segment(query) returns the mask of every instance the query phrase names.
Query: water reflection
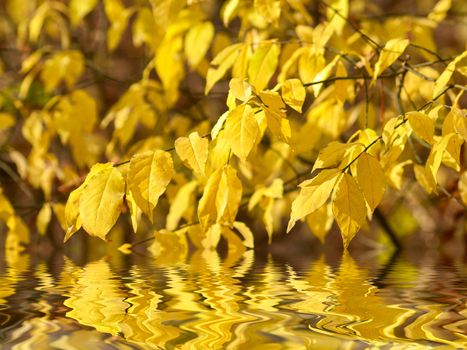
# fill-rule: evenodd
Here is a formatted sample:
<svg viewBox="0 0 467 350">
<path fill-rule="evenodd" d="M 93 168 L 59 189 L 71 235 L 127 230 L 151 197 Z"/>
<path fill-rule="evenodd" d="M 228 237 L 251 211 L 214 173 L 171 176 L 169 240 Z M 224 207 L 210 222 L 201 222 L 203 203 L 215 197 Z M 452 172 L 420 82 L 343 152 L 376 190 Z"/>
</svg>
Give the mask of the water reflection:
<svg viewBox="0 0 467 350">
<path fill-rule="evenodd" d="M 49 261 L 37 261 L 26 254 L 8 253 L 0 263 L 0 348 L 5 349 L 140 349 L 422 349 L 431 348 L 446 349 L 467 347 L 467 284 L 464 264 L 445 266 L 429 260 L 419 264 L 411 262 L 403 256 L 394 258 L 389 263 L 378 264 L 377 259 L 361 262 L 345 253 L 338 262 L 331 262 L 322 256 L 308 261 L 306 266 L 277 261 L 271 256 L 265 259 L 255 258 L 253 251 L 232 251 L 223 259 L 214 251 L 197 251 L 191 255 L 161 254 L 157 257 L 117 256 L 91 261 L 81 266 L 65 257 Z"/>
</svg>

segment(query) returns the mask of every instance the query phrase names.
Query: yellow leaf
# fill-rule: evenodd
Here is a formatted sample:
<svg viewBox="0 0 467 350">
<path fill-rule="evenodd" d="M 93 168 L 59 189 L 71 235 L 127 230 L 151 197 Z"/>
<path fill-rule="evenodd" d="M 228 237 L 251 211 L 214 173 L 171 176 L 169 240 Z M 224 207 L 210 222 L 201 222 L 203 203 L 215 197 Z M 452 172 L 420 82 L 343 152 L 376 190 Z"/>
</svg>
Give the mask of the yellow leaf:
<svg viewBox="0 0 467 350">
<path fill-rule="evenodd" d="M 82 19 L 95 8 L 98 2 L 98 0 L 71 0 L 69 4 L 69 7 L 70 19 L 73 26 L 77 26 Z"/>
<path fill-rule="evenodd" d="M 457 67 L 456 66 L 460 61 L 467 57 L 467 50 L 460 55 L 456 57 L 453 61 L 451 61 L 436 81 L 435 84 L 433 91 L 433 98 L 437 97 L 444 89 L 451 78 L 453 74 Z"/>
<path fill-rule="evenodd" d="M 273 75 L 277 67 L 278 63 L 278 59 L 280 51 L 279 44 L 272 42 L 261 44 L 251 57 L 249 63 L 248 71 L 249 83 L 253 86 L 259 91 L 263 90 L 267 86 L 269 81 Z"/>
<path fill-rule="evenodd" d="M 385 173 L 389 185 L 399 190 L 401 189 L 403 177 L 404 169 L 405 166 L 414 163 L 410 159 L 403 162 L 394 165 L 387 169 Z"/>
<path fill-rule="evenodd" d="M 264 201 L 263 199 L 262 207 L 264 211 L 263 218 L 263 222 L 265 226 L 268 236 L 268 243 L 271 244 L 272 242 L 272 236 L 274 232 L 274 220 L 273 213 L 274 205 L 274 201 L 272 198 L 266 197 Z"/>
<path fill-rule="evenodd" d="M 225 122 L 229 114 L 229 111 L 226 111 L 221 115 L 216 123 L 213 127 L 211 131 L 211 138 L 212 140 L 216 140 L 221 130 L 223 129 L 224 125 Z"/>
<path fill-rule="evenodd" d="M 332 201 L 334 217 L 341 231 L 345 250 L 354 236 L 365 223 L 366 217 L 366 213 L 365 200 L 356 182 L 352 176 L 348 174 L 344 174 L 336 187 Z"/>
<path fill-rule="evenodd" d="M 341 79 L 340 80 L 336 80 L 334 84 L 336 96 L 339 102 L 343 103 L 347 100 L 352 100 L 353 96 L 353 92 L 351 95 L 349 92 L 349 88 L 352 84 L 352 80 Z M 347 71 L 341 60 L 337 64 L 336 73 L 336 77 L 342 77 L 344 78 L 348 76 Z"/>
<path fill-rule="evenodd" d="M 376 81 L 377 77 L 387 68 L 394 63 L 405 50 L 409 44 L 409 41 L 406 39 L 390 39 L 386 44 L 380 53 L 377 63 L 376 63 L 373 77 L 372 82 Z"/>
<path fill-rule="evenodd" d="M 148 247 L 148 251 L 155 256 L 162 265 L 162 266 L 166 266 L 175 264 L 179 264 L 186 261 L 188 250 L 188 243 L 184 232 L 172 232 L 162 229 L 154 233 L 154 241 L 152 245 Z"/>
<path fill-rule="evenodd" d="M 36 223 L 38 231 L 42 236 L 46 233 L 48 225 L 51 219 L 52 209 L 51 211 L 51 206 L 49 203 L 45 203 L 41 209 L 38 214 Z"/>
<path fill-rule="evenodd" d="M 193 194 L 196 189 L 198 185 L 198 181 L 190 181 L 182 186 L 178 191 L 170 207 L 169 214 L 167 215 L 166 228 L 169 230 L 175 230 L 180 220 L 191 204 L 193 206 L 192 200 Z"/>
<path fill-rule="evenodd" d="M 11 114 L 3 112 L 0 112 L 0 132 L 1 132 L 15 125 L 16 121 L 14 117 Z"/>
<path fill-rule="evenodd" d="M 446 135 L 450 133 L 457 133 L 462 136 L 465 142 L 467 142 L 467 115 L 465 110 L 461 110 L 453 105 L 451 109 L 446 117 L 443 123 L 442 130 L 442 136 Z"/>
<path fill-rule="evenodd" d="M 125 182 L 123 177 L 117 169 L 111 167 L 103 170 L 91 177 L 85 186 L 79 199 L 79 214 L 82 221 L 83 228 L 90 234 L 105 240 L 106 236 L 117 220 L 120 214 L 121 208 L 123 204 L 123 198 L 125 191 Z"/>
<path fill-rule="evenodd" d="M 214 36 L 214 27 L 212 23 L 208 21 L 200 23 L 191 27 L 187 33 L 185 37 L 185 54 L 187 58 L 188 62 L 192 68 L 195 68 L 201 61 L 204 58 Z"/>
<path fill-rule="evenodd" d="M 412 128 L 418 137 L 419 137 L 428 143 L 433 145 L 434 140 L 433 138 L 435 130 L 435 124 L 433 120 L 426 114 L 421 112 L 413 111 L 407 113 L 409 123 Z"/>
<path fill-rule="evenodd" d="M 26 178 L 28 169 L 27 158 L 20 152 L 16 150 L 12 149 L 9 152 L 9 156 L 16 166 L 18 174 L 19 174 L 22 179 Z"/>
<path fill-rule="evenodd" d="M 286 113 L 272 109 L 267 108 L 264 110 L 266 118 L 268 127 L 272 133 L 274 135 L 278 137 L 288 143 L 290 142 L 291 134 L 291 129 L 289 120 L 286 117 Z"/>
<path fill-rule="evenodd" d="M 36 43 L 39 39 L 45 20 L 50 10 L 50 2 L 45 2 L 40 5 L 36 10 L 33 16 L 29 22 L 29 39 L 32 43 Z"/>
<path fill-rule="evenodd" d="M 205 138 L 199 136 L 198 132 L 192 132 L 187 139 L 187 137 L 182 137 L 178 138 L 175 142 L 175 148 L 178 155 L 183 162 L 196 173 L 205 176 L 205 171 L 206 163 L 208 156 L 209 141 Z"/>
<path fill-rule="evenodd" d="M 137 205 L 135 201 L 131 192 L 128 188 L 127 188 L 125 199 L 130 212 L 130 215 L 132 227 L 134 232 L 136 233 L 138 228 L 138 223 L 140 219 L 142 211 L 141 210 Z"/>
<path fill-rule="evenodd" d="M 428 14 L 427 18 L 436 22 L 440 22 L 446 17 L 447 13 L 451 7 L 452 3 L 452 0 L 439 0 L 436 4 L 432 11 Z"/>
<path fill-rule="evenodd" d="M 446 147 L 446 151 L 443 154 L 442 163 L 449 167 L 459 172 L 461 168 L 460 158 L 461 160 L 461 148 L 464 143 L 464 139 L 458 134 L 454 134 L 449 140 Z"/>
<path fill-rule="evenodd" d="M 123 254 L 128 255 L 132 253 L 132 245 L 128 243 L 124 243 L 117 249 Z"/>
<path fill-rule="evenodd" d="M 73 86 L 77 79 L 84 71 L 84 58 L 80 51 L 73 50 L 69 51 L 63 51 L 55 53 L 52 57 L 46 60 L 40 76 L 45 86 L 45 90 L 49 92 L 57 86 L 61 80 L 65 81 L 69 88 Z"/>
<path fill-rule="evenodd" d="M 163 32 L 161 28 L 157 26 L 154 17 L 153 13 L 150 8 L 143 7 L 138 10 L 138 14 L 133 24 L 132 32 L 134 45 L 138 47 L 145 43 L 153 50 L 155 51 L 158 45 L 162 39 Z"/>
<path fill-rule="evenodd" d="M 230 21 L 233 17 L 237 9 L 240 0 L 229 0 L 224 3 L 224 4 L 222 8 L 222 17 L 225 27 L 227 27 Z"/>
<path fill-rule="evenodd" d="M 67 202 L 65 206 L 65 221 L 67 228 L 66 234 L 64 240 L 65 243 L 74 233 L 80 229 L 82 225 L 79 208 L 79 203 L 82 192 L 84 188 L 93 176 L 104 170 L 108 169 L 112 167 L 112 163 L 103 163 L 105 164 L 98 163 L 91 168 L 86 178 L 82 184 L 77 188 L 71 192 L 68 198 Z"/>
<path fill-rule="evenodd" d="M 306 180 L 300 184 L 300 192 L 299 194 L 292 204 L 291 215 L 288 225 L 287 232 L 291 230 L 297 221 L 314 212 L 324 205 L 328 199 L 341 173 L 340 169 L 327 169 L 320 172 L 317 176 L 310 180 Z"/>
<path fill-rule="evenodd" d="M 210 175 L 199 203 L 198 210 L 198 217 L 201 224 L 204 228 L 207 228 L 216 222 L 224 221 L 230 224 L 233 224 L 240 204 L 242 192 L 242 185 L 236 174 L 236 171 L 229 164 L 218 169 Z"/>
<path fill-rule="evenodd" d="M 156 71 L 166 91 L 167 98 L 172 104 L 178 99 L 178 87 L 180 82 L 184 76 L 184 64 L 181 53 L 182 45 L 183 41 L 181 35 L 173 36 L 166 36 L 159 47 L 154 60 Z"/>
<path fill-rule="evenodd" d="M 282 97 L 286 104 L 287 104 L 292 108 L 297 111 L 301 113 L 303 104 L 306 96 L 306 92 L 304 87 L 302 83 L 299 79 L 290 79 L 283 82 L 281 89 Z"/>
<path fill-rule="evenodd" d="M 319 96 L 318 95 L 321 90 L 323 86 L 323 83 L 318 83 L 318 82 L 326 80 L 330 75 L 334 67 L 339 60 L 341 56 L 335 56 L 333 60 L 329 63 L 321 70 L 317 73 L 313 79 L 313 83 L 317 83 L 312 85 L 312 88 L 315 96 Z"/>
<path fill-rule="evenodd" d="M 65 233 L 67 230 L 67 228 L 65 216 L 65 205 L 62 203 L 53 203 L 52 206 L 53 213 L 54 213 L 57 220 L 60 225 L 60 226 Z"/>
<path fill-rule="evenodd" d="M 248 248 L 254 248 L 254 237 L 252 232 L 248 226 L 242 222 L 236 221 L 233 224 L 234 228 L 239 232 L 244 239 L 243 244 Z"/>
<path fill-rule="evenodd" d="M 9 200 L 4 196 L 2 188 L 0 188 L 0 219 L 4 221 L 6 221 L 10 216 L 14 215 L 14 210 Z"/>
<path fill-rule="evenodd" d="M 347 19 L 349 10 L 349 0 L 335 0 L 328 3 L 332 8 L 327 8 L 327 16 L 329 20 L 329 27 L 334 29 L 335 32 L 339 35 L 341 35 L 344 27 L 346 24 Z M 339 15 L 335 13 L 336 10 L 339 14 Z"/>
<path fill-rule="evenodd" d="M 233 232 L 230 228 L 226 226 L 222 226 L 221 229 L 221 233 L 223 238 L 227 241 L 228 250 L 229 256 L 233 252 L 240 252 L 242 255 L 245 251 L 245 246 L 243 242 L 238 235 Z"/>
<path fill-rule="evenodd" d="M 460 195 L 463 202 L 466 207 L 467 205 L 467 171 L 464 171 L 460 177 L 458 185 Z"/>
<path fill-rule="evenodd" d="M 222 226 L 218 223 L 214 225 L 213 225 L 207 230 L 205 238 L 203 239 L 201 243 L 203 248 L 208 249 L 215 249 L 217 246 L 220 240 L 222 231 Z"/>
<path fill-rule="evenodd" d="M 280 16 L 281 10 L 281 0 L 254 0 L 254 7 L 255 11 L 259 13 L 263 18 L 269 22 L 276 24 Z"/>
<path fill-rule="evenodd" d="M 165 191 L 173 176 L 174 172 L 172 157 L 169 153 L 161 150 L 157 150 L 134 155 L 130 161 L 129 170 L 127 180 L 129 188 L 135 201 L 138 206 L 148 217 L 152 223 L 153 217 L 153 211 L 157 204 L 159 198 Z"/>
<path fill-rule="evenodd" d="M 429 193 L 433 193 L 437 194 L 437 173 L 441 164 L 443 157 L 444 153 L 451 138 L 456 136 L 456 134 L 452 133 L 441 137 L 437 142 L 435 142 L 431 150 L 425 166 L 426 176 Z"/>
<path fill-rule="evenodd" d="M 244 80 L 239 78 L 232 78 L 229 84 L 229 90 L 233 95 L 235 98 L 239 100 L 244 102 L 248 100 L 250 98 L 252 89 L 250 84 Z"/>
<path fill-rule="evenodd" d="M 360 155 L 357 161 L 357 172 L 356 177 L 358 184 L 369 207 L 371 212 L 379 205 L 384 195 L 386 186 L 384 173 L 378 160 L 365 152 Z"/>
<path fill-rule="evenodd" d="M 328 144 L 325 148 L 321 149 L 315 162 L 313 168 L 312 172 L 317 169 L 333 167 L 337 167 L 339 165 L 348 149 L 353 146 L 349 144 L 340 143 L 342 142 L 333 141 Z"/>
<path fill-rule="evenodd" d="M 38 65 L 40 60 L 44 54 L 45 50 L 46 49 L 38 49 L 26 58 L 24 60 L 22 63 L 20 72 L 23 73 L 27 73 L 37 66 Z"/>
<path fill-rule="evenodd" d="M 207 95 L 217 81 L 218 81 L 224 76 L 227 71 L 234 63 L 236 59 L 243 44 L 235 44 L 225 48 L 214 58 L 210 64 L 210 67 L 207 73 L 206 79 L 205 94 Z"/>
<path fill-rule="evenodd" d="M 416 180 L 427 193 L 431 193 L 431 186 L 428 180 L 427 179 L 427 174 L 424 167 L 423 166 L 418 164 L 414 164 L 414 172 Z"/>
<path fill-rule="evenodd" d="M 234 221 L 240 204 L 242 193 L 242 184 L 239 178 L 238 178 L 236 170 L 228 164 L 224 169 L 219 185 L 219 190 L 216 197 L 217 222 L 224 222 L 231 225 Z"/>
<path fill-rule="evenodd" d="M 225 125 L 225 136 L 231 147 L 233 153 L 238 156 L 241 160 L 245 161 L 252 149 L 255 143 L 259 133 L 259 128 L 254 115 L 253 109 L 248 105 L 244 104 L 231 111 L 227 118 Z"/>
<path fill-rule="evenodd" d="M 108 30 L 107 37 L 107 46 L 110 51 L 115 49 L 119 43 L 123 34 L 126 29 L 129 19 L 134 10 L 130 9 L 126 9 L 122 4 L 120 0 L 104 0 L 104 6 L 105 12 L 111 24 Z"/>
<path fill-rule="evenodd" d="M 274 91 L 267 90 L 265 91 L 260 91 L 259 94 L 261 101 L 265 106 L 267 108 L 274 111 L 274 112 L 283 114 L 285 118 L 285 113 L 281 110 L 285 109 L 286 105 L 285 105 L 283 100 L 279 94 L 278 92 Z"/>
<path fill-rule="evenodd" d="M 328 204 L 325 204 L 314 212 L 308 215 L 306 219 L 306 223 L 314 235 L 322 242 L 323 244 L 328 233 L 332 226 L 334 219 L 332 212 L 332 205 Z"/>
<path fill-rule="evenodd" d="M 30 239 L 30 234 L 28 228 L 20 217 L 13 215 L 8 218 L 7 223 L 8 231 L 7 236 L 5 242 L 5 250 L 12 250 L 20 252 L 24 249 L 21 245 L 29 243 Z"/>
<path fill-rule="evenodd" d="M 64 238 L 64 243 L 75 233 L 82 227 L 79 210 L 79 201 L 83 188 L 81 186 L 76 189 L 70 193 L 65 208 L 65 220 L 67 228 L 66 234 Z"/>
</svg>

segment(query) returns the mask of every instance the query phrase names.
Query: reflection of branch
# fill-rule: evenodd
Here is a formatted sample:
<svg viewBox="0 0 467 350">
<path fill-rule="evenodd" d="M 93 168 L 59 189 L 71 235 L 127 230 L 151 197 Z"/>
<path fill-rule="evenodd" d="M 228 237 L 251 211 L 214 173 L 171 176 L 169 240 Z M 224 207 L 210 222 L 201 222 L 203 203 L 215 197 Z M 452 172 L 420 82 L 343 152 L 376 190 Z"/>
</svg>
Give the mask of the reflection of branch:
<svg viewBox="0 0 467 350">
<path fill-rule="evenodd" d="M 388 223 L 385 217 L 381 211 L 377 208 L 374 211 L 374 215 L 377 220 L 378 220 L 380 225 L 384 230 L 390 239 L 392 243 L 396 250 L 397 251 L 401 249 L 401 245 L 397 236 Z"/>
<path fill-rule="evenodd" d="M 386 277 L 392 270 L 400 255 L 401 250 L 398 249 L 394 250 L 388 262 L 382 265 L 384 266 L 375 278 L 371 280 L 371 282 L 375 287 L 380 288 L 384 288 L 385 286 L 383 283 L 383 281 Z"/>
</svg>

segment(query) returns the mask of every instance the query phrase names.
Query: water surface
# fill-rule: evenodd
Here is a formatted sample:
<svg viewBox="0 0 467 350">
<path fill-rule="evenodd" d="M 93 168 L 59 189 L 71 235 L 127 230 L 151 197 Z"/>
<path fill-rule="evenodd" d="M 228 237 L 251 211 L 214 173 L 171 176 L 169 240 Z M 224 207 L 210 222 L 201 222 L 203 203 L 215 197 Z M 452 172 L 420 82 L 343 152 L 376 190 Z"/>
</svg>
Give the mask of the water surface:
<svg viewBox="0 0 467 350">
<path fill-rule="evenodd" d="M 467 349 L 467 266 L 463 263 L 441 263 L 433 259 L 413 261 L 403 256 L 352 257 L 346 254 L 334 261 L 324 257 L 294 257 L 293 262 L 268 256 L 257 256 L 251 251 L 221 257 L 215 252 L 197 252 L 183 257 L 168 253 L 158 257 L 122 254 L 78 263 L 63 255 L 42 259 L 26 254 L 8 253 L 0 262 L 0 349 L 299 349 Z"/>
</svg>

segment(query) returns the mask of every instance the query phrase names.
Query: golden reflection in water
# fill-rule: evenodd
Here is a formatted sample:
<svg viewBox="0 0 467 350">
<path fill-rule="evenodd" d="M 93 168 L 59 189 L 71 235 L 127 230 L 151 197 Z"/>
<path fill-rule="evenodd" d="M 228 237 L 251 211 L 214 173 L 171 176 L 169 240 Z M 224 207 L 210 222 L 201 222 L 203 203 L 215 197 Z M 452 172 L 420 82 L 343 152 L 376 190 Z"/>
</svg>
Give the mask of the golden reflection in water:
<svg viewBox="0 0 467 350">
<path fill-rule="evenodd" d="M 425 349 L 429 348 L 448 349 L 467 347 L 466 281 L 462 277 L 463 267 L 440 269 L 433 263 L 418 267 L 401 258 L 377 281 L 374 269 L 363 268 L 348 254 L 344 254 L 338 264 L 329 265 L 324 257 L 313 260 L 308 266 L 298 268 L 286 263 L 277 263 L 270 257 L 264 261 L 255 260 L 253 251 L 233 250 L 223 259 L 214 250 L 197 251 L 191 255 L 181 254 L 161 255 L 126 264 L 120 259 L 100 259 L 80 266 L 65 258 L 58 267 L 43 262 L 33 263 L 27 254 L 6 256 L 0 267 L 0 348 L 4 349 L 135 349 Z"/>
</svg>

